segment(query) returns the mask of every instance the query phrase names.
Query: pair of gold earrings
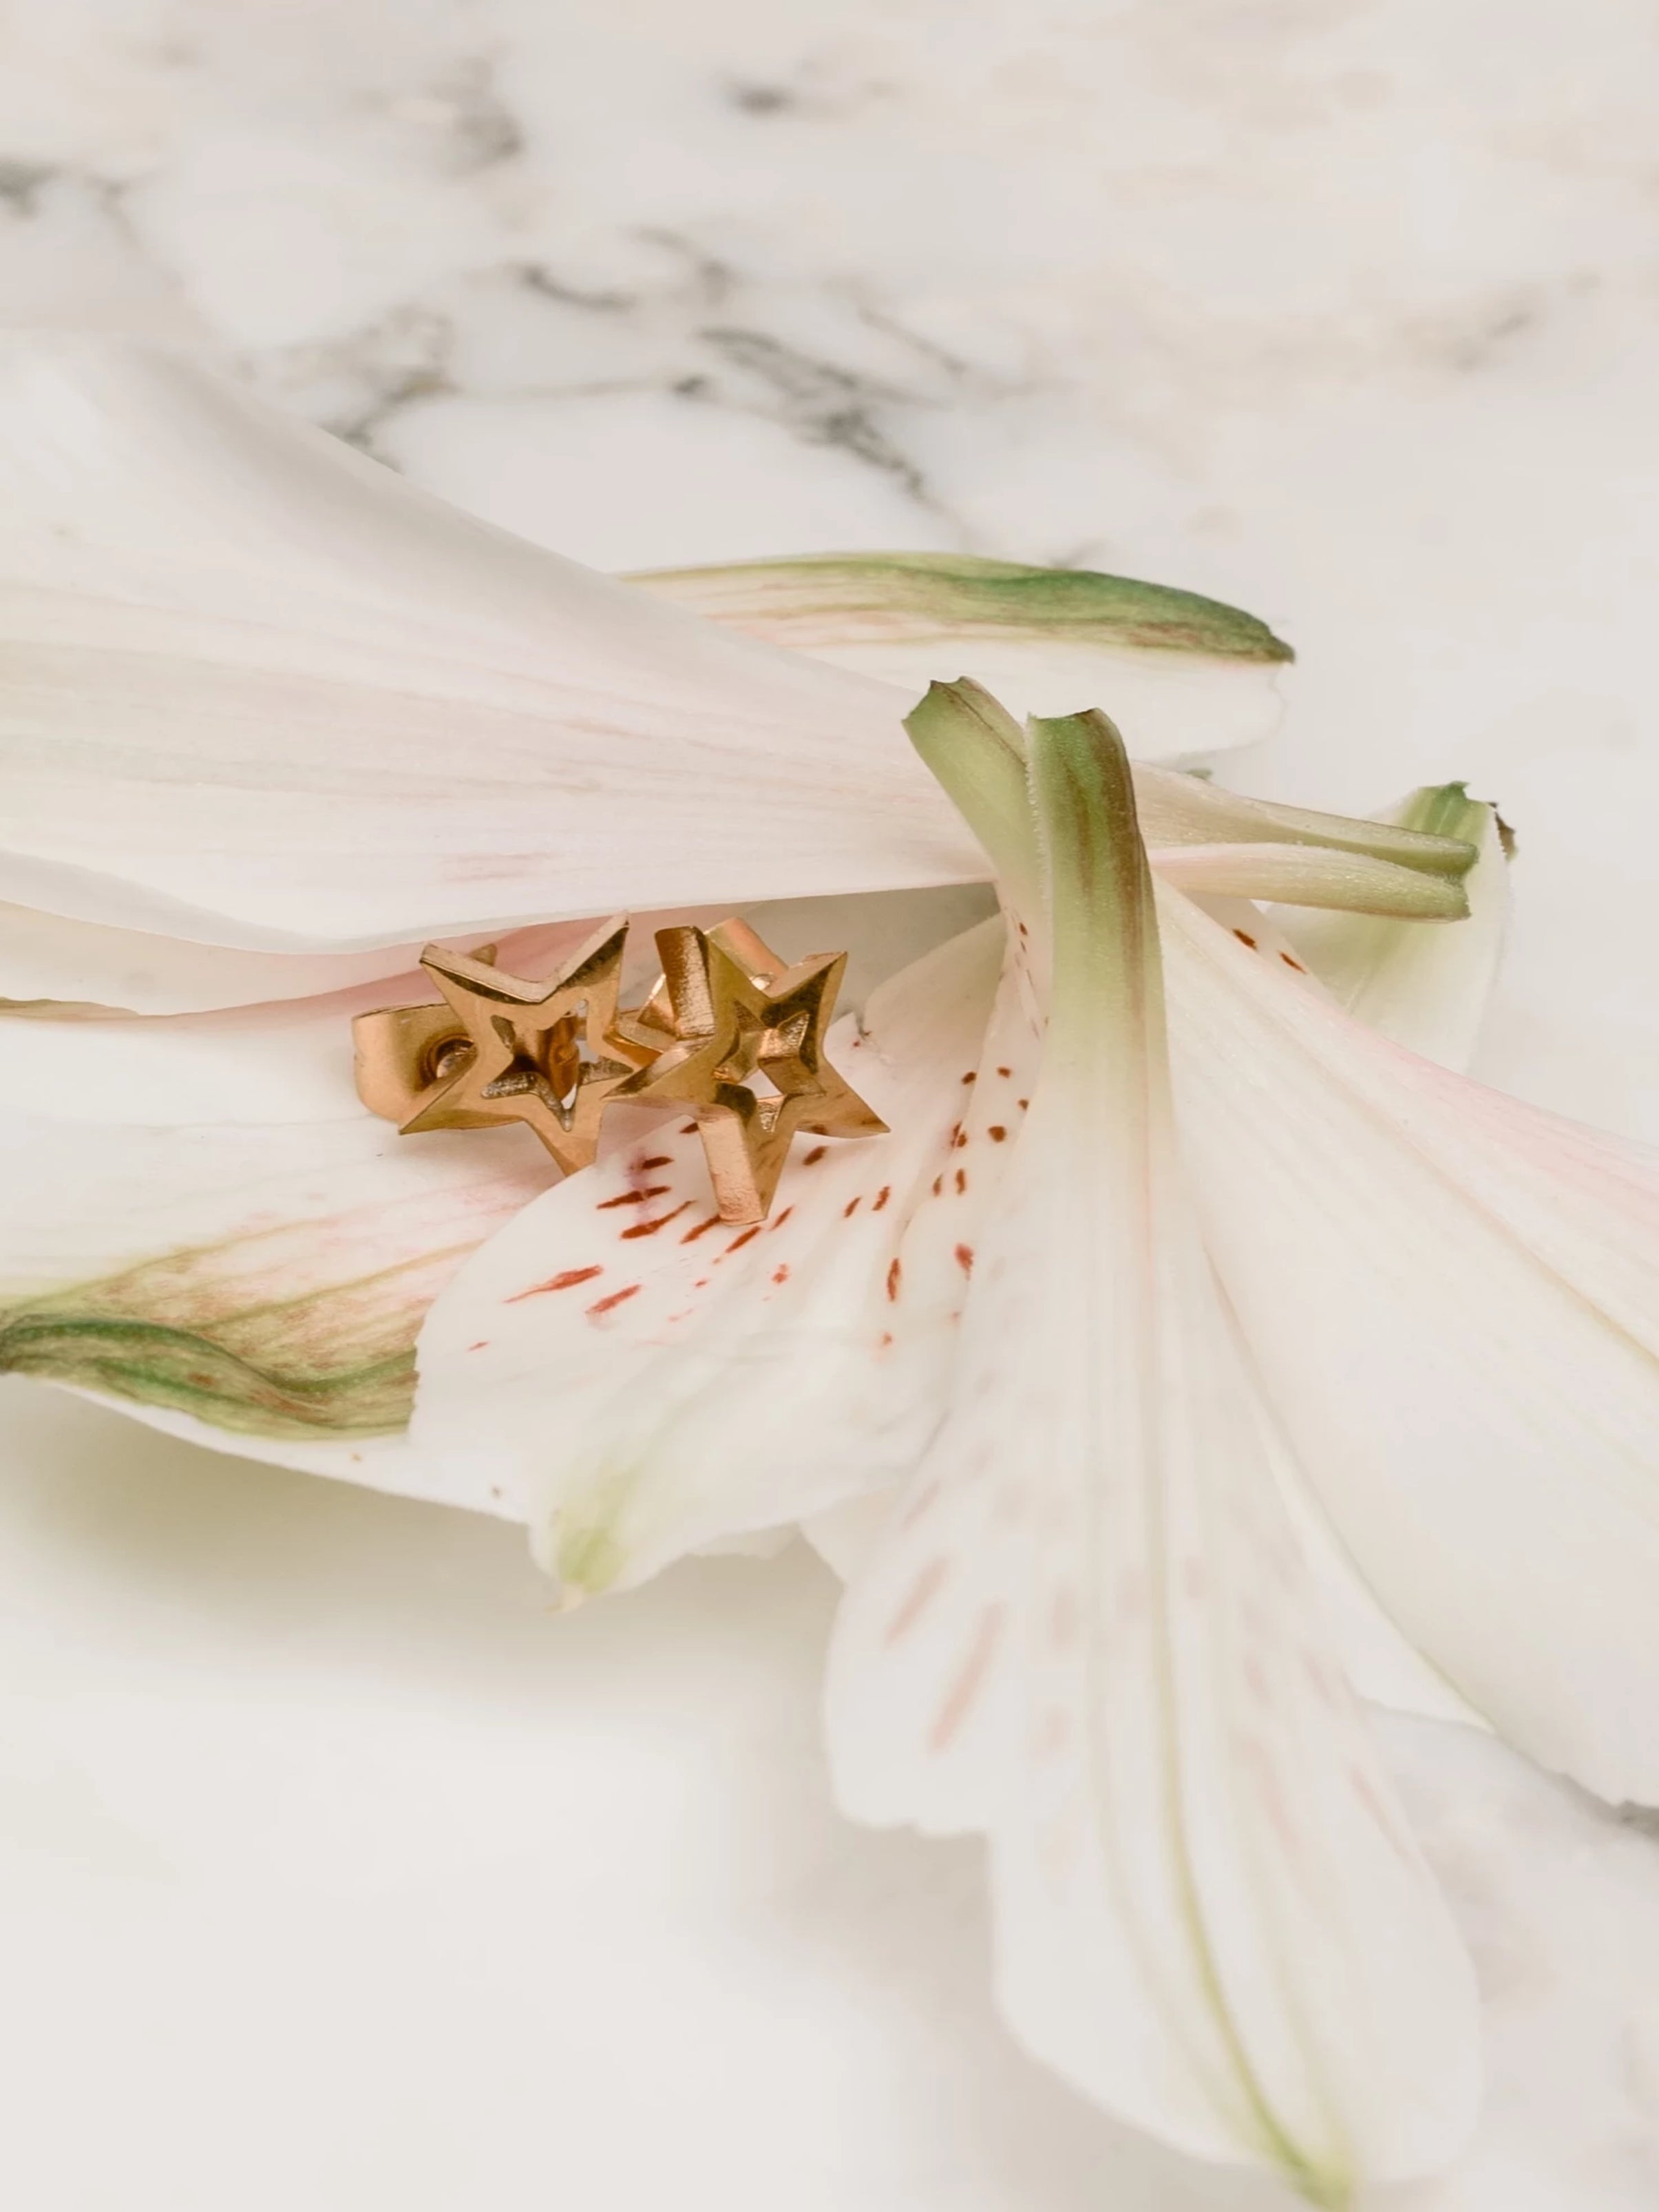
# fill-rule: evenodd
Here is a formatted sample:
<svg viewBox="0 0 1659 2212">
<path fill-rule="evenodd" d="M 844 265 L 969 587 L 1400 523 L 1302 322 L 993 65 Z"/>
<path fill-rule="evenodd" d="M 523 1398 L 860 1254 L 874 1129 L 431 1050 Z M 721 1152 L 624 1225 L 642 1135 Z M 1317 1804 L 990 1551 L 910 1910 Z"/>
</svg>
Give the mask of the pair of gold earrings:
<svg viewBox="0 0 1659 2212">
<path fill-rule="evenodd" d="M 408 1134 L 526 1123 L 566 1175 L 594 1160 L 605 1111 L 619 1103 L 678 1108 L 695 1116 L 721 1219 L 746 1224 L 766 1218 L 793 1136 L 854 1137 L 881 1134 L 886 1127 L 829 1060 L 823 1047 L 846 965 L 847 954 L 816 955 L 787 966 L 742 921 L 730 919 L 710 931 L 680 925 L 655 933 L 662 974 L 641 1006 L 623 1011 L 619 998 L 629 921 L 620 916 L 603 925 L 550 980 L 529 980 L 501 972 L 490 949 L 468 955 L 428 945 L 420 963 L 442 995 L 440 1003 L 384 1009 L 354 1020 L 356 1087 L 364 1103 Z"/>
</svg>

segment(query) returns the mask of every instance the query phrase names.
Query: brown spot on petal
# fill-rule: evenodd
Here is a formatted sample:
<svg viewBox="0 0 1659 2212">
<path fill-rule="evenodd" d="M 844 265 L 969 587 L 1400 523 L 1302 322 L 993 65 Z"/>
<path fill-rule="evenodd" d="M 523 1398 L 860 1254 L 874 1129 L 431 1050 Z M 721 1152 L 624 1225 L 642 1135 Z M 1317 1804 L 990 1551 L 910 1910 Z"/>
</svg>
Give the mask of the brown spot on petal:
<svg viewBox="0 0 1659 2212">
<path fill-rule="evenodd" d="M 999 1066 L 996 1072 L 999 1076 L 1005 1079 L 1012 1077 L 1012 1068 L 1006 1066 Z"/>
<path fill-rule="evenodd" d="M 666 1215 L 634 1224 L 622 1232 L 623 1242 L 653 1235 L 679 1218 L 690 1206 L 692 1201 L 687 1199 Z"/>
<path fill-rule="evenodd" d="M 764 1224 L 757 1224 L 744 1231 L 726 1248 L 726 1254 L 733 1253 L 742 1249 L 759 1235 Z"/>
<path fill-rule="evenodd" d="M 955 1259 L 965 1275 L 971 1274 L 974 1260 L 974 1251 L 972 1247 L 965 1243 L 958 1243 L 955 1248 Z"/>
<path fill-rule="evenodd" d="M 883 1644 L 890 1648 L 902 1640 L 935 1600 L 948 1578 L 949 1563 L 944 1557 L 936 1558 L 923 1567 L 885 1629 Z"/>
<path fill-rule="evenodd" d="M 958 1194 L 965 1194 L 968 1186 L 968 1179 L 965 1169 L 958 1168 L 955 1173 L 955 1186 Z"/>
<path fill-rule="evenodd" d="M 514 1304 L 545 1293 L 559 1291 L 592 1279 L 603 1273 L 603 1267 L 598 1264 L 566 1271 L 509 1297 L 504 1303 Z"/>
<path fill-rule="evenodd" d="M 1022 1097 L 1017 1100 L 1017 1103 L 1022 1110 L 1029 1109 L 1030 1103 L 1029 1098 Z"/>
<path fill-rule="evenodd" d="M 843 1218 L 850 1218 L 861 1203 L 861 1194 L 854 1197 L 843 1208 Z"/>
<path fill-rule="evenodd" d="M 717 1213 L 698 1223 L 684 1233 L 680 1240 L 683 1244 L 689 1244 L 696 1241 L 711 1230 L 721 1224 L 721 1217 Z"/>
<path fill-rule="evenodd" d="M 1304 974 L 1308 972 L 1304 966 L 1290 954 L 1281 951 L 1279 957 L 1283 962 L 1298 973 Z"/>
<path fill-rule="evenodd" d="M 781 1285 L 789 1280 L 790 1270 L 787 1264 L 781 1264 L 774 1271 L 772 1280 L 775 1285 Z"/>
<path fill-rule="evenodd" d="M 902 1266 L 899 1259 L 896 1256 L 890 1263 L 886 1276 L 885 1285 L 887 1299 L 890 1302 L 896 1302 L 899 1295 L 902 1283 Z"/>
<path fill-rule="evenodd" d="M 1006 1127 L 1001 1125 L 990 1125 L 988 1133 L 993 1142 L 1000 1143 L 1005 1142 L 1007 1135 Z"/>
<path fill-rule="evenodd" d="M 681 1127 L 680 1133 L 689 1135 L 698 1133 L 698 1124 L 694 1119 Z"/>
<path fill-rule="evenodd" d="M 826 1146 L 821 1145 L 812 1148 L 804 1158 L 803 1165 L 811 1165 L 816 1164 L 825 1156 L 828 1149 Z"/>
<path fill-rule="evenodd" d="M 608 1200 L 599 1202 L 596 1210 L 608 1210 L 644 1203 L 652 1198 L 666 1193 L 670 1186 L 646 1186 L 630 1189 Z"/>
<path fill-rule="evenodd" d="M 586 1310 L 587 1317 L 598 1318 L 610 1312 L 638 1293 L 642 1286 L 635 1283 L 596 1301 Z"/>
<path fill-rule="evenodd" d="M 1240 942 L 1250 949 L 1256 949 L 1257 940 L 1242 929 L 1235 927 L 1232 933 Z"/>
<path fill-rule="evenodd" d="M 890 1186 L 883 1186 L 878 1192 L 872 1204 L 872 1212 L 878 1212 L 884 1209 L 890 1197 Z"/>
<path fill-rule="evenodd" d="M 944 1178 L 942 1174 L 935 1178 L 932 1185 L 932 1194 L 935 1198 L 942 1194 Z"/>
<path fill-rule="evenodd" d="M 890 1332 L 883 1331 L 878 1339 L 878 1348 L 884 1350 L 891 1346 L 894 1340 L 893 1334 Z"/>
<path fill-rule="evenodd" d="M 969 1140 L 966 1130 L 958 1126 L 953 1134 L 952 1141 L 953 1148 L 965 1148 Z"/>
<path fill-rule="evenodd" d="M 770 1227 L 775 1231 L 781 1227 L 792 1215 L 794 1208 L 791 1206 L 784 1208 L 771 1222 Z"/>
<path fill-rule="evenodd" d="M 672 1164 L 672 1156 L 661 1155 L 649 1157 L 638 1162 L 639 1171 L 644 1172 Z"/>
</svg>

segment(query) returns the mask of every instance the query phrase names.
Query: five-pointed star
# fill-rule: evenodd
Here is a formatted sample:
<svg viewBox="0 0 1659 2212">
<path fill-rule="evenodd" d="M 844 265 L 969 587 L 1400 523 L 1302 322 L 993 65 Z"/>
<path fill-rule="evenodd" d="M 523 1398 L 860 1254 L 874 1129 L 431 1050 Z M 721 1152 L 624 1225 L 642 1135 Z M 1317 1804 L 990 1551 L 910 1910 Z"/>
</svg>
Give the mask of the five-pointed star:
<svg viewBox="0 0 1659 2212">
<path fill-rule="evenodd" d="M 792 1139 L 797 1133 L 847 1138 L 883 1133 L 886 1127 L 829 1061 L 823 1047 L 846 963 L 846 954 L 813 956 L 786 969 L 744 925 L 725 924 L 711 933 L 690 927 L 664 929 L 656 935 L 664 969 L 663 986 L 629 1028 L 641 1042 L 654 1030 L 665 1046 L 650 1064 L 617 1086 L 617 1100 L 682 1104 L 695 1112 L 722 1218 L 737 1224 L 765 1218 Z"/>
<path fill-rule="evenodd" d="M 438 1060 L 439 1072 L 456 1071 L 403 1127 L 403 1133 L 520 1121 L 531 1127 L 566 1175 L 593 1161 L 603 1110 L 643 1054 L 614 1033 L 627 921 L 608 921 L 550 981 L 531 981 L 506 975 L 485 961 L 428 945 L 421 959 L 464 1032 Z"/>
</svg>

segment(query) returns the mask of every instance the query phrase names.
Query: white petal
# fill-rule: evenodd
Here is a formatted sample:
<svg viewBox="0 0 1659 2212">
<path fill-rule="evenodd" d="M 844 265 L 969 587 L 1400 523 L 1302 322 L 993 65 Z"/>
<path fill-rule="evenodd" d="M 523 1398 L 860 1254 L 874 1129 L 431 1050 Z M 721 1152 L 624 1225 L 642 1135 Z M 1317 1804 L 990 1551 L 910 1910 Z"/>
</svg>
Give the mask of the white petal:
<svg viewBox="0 0 1659 2212">
<path fill-rule="evenodd" d="M 1140 758 L 1211 753 L 1268 736 L 1280 719 L 1277 672 L 1292 656 L 1262 623 L 1233 608 L 1185 592 L 1090 571 L 1057 570 L 956 554 L 872 552 L 787 558 L 641 574 L 630 580 L 668 600 L 738 632 L 891 681 L 913 693 L 967 672 L 1019 713 L 1063 714 L 1086 702 L 1108 707 Z"/>
<path fill-rule="evenodd" d="M 831 1040 L 836 1065 L 890 1125 L 890 1135 L 858 1142 L 799 1139 L 767 1223 L 744 1230 L 718 1221 L 695 1123 L 658 1121 L 587 1173 L 550 1191 L 476 1255 L 434 1309 L 422 1337 L 416 1440 L 449 1465 L 509 1469 L 511 1483 L 531 1497 L 540 1551 L 562 1583 L 574 1591 L 629 1586 L 717 1538 L 794 1522 L 849 1493 L 896 1481 L 911 1467 L 938 1420 L 944 1370 L 972 1261 L 965 1229 L 1006 1145 L 987 1136 L 982 1179 L 966 1122 L 996 1115 L 996 1074 L 975 1084 L 1001 953 L 1002 925 L 994 919 L 929 955 L 873 994 L 860 1030 L 842 1024 Z"/>
<path fill-rule="evenodd" d="M 1389 916 L 1399 924 L 1462 921 L 1468 913 L 1467 896 L 1462 883 L 1405 867 L 1370 855 L 1334 852 L 1310 846 L 1255 842 L 1151 848 L 1147 857 L 1158 878 L 1194 893 L 1286 902 L 1368 917 Z"/>
<path fill-rule="evenodd" d="M 1325 2203 L 1364 2176 L 1416 2171 L 1447 2155 L 1470 2124 L 1474 2084 L 1474 1999 L 1468 1966 L 1346 1692 L 1255 1424 L 1254 1400 L 1184 1197 L 1170 1124 L 1150 904 L 1121 761 L 1115 781 L 1039 732 L 1034 776 L 1055 861 L 1055 1006 L 1037 1093 L 975 1274 L 948 1419 L 845 1605 L 832 1656 L 829 1708 L 837 1792 L 859 1817 L 984 1827 L 990 1836 L 1000 2000 L 1032 2051 L 1110 2109 L 1198 2154 L 1273 2166 Z"/>
<path fill-rule="evenodd" d="M 902 738 L 902 695 L 729 635 L 447 509 L 373 463 L 182 362 L 66 341 L 13 337 L 0 353 L 0 755 L 9 802 L 0 838 L 0 898 L 86 922 L 268 953 L 357 951 L 530 919 L 975 879 L 984 862 Z"/>
<path fill-rule="evenodd" d="M 0 1367 L 106 1397 L 140 1418 L 228 1449 L 521 1517 L 520 1509 L 491 1478 L 459 1488 L 421 1463 L 400 1437 L 412 1395 L 414 1336 L 426 1307 L 466 1252 L 546 1185 L 546 1160 L 528 1134 L 433 1139 L 417 1146 L 362 1112 L 351 1094 L 348 1008 L 280 1008 L 263 1024 L 243 1014 L 191 1023 L 0 1021 L 0 1065 L 8 1104 L 0 1128 Z"/>
<path fill-rule="evenodd" d="M 147 1014 L 173 1014 L 309 997 L 403 976 L 417 968 L 420 945 L 414 943 L 357 953 L 306 955 L 243 951 L 70 919 L 15 905 L 0 904 L 0 1003 L 86 1006 Z M 472 950 L 491 933 L 474 932 L 461 939 L 461 949 Z"/>
<path fill-rule="evenodd" d="M 1510 891 L 1502 828 L 1494 807 L 1468 799 L 1462 785 L 1419 790 L 1380 818 L 1399 825 L 1466 839 L 1478 847 L 1479 860 L 1462 883 L 1468 899 L 1468 920 L 1454 930 L 1428 930 L 1382 919 L 1310 913 L 1294 907 L 1273 917 L 1310 969 L 1360 1021 L 1411 1048 L 1462 1073 L 1470 1064 L 1495 981 L 1508 921 Z"/>
<path fill-rule="evenodd" d="M 1163 898 L 1179 1109 L 1209 1246 L 1286 1436 L 1358 1573 L 1413 1644 L 1509 1741 L 1607 1796 L 1659 1799 L 1659 1158 L 1473 1085 L 1367 1030 L 1171 891 Z"/>
</svg>

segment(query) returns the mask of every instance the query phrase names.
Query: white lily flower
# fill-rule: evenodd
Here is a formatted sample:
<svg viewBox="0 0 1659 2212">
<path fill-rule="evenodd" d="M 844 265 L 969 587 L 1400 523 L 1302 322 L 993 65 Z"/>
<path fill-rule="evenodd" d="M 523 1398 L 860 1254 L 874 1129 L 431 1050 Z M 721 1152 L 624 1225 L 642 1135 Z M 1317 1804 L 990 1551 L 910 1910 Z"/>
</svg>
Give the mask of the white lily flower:
<svg viewBox="0 0 1659 2212">
<path fill-rule="evenodd" d="M 781 890 L 791 903 L 769 928 L 829 928 L 877 978 L 976 911 L 973 885 L 986 858 L 897 733 L 902 694 L 734 637 L 447 509 L 384 470 L 179 360 L 84 343 L 12 337 L 0 349 L 0 746 L 8 799 L 0 839 L 0 995 L 40 1018 L 5 1024 L 0 1249 L 4 1364 L 114 1396 L 152 1420 L 259 1455 L 510 1511 L 509 1486 L 493 1477 L 470 1493 L 406 1443 L 415 1329 L 444 1271 L 547 1179 L 544 1162 L 514 1136 L 410 1148 L 364 1115 L 349 1085 L 349 1018 L 362 1006 L 425 993 L 415 953 L 434 933 L 473 945 L 532 910 L 535 926 L 506 937 L 505 957 L 533 968 L 618 906 L 641 906 L 641 961 L 653 919 L 717 915 Z M 1211 744 L 1255 732 L 1280 647 L 1246 617 L 1141 586 L 1136 621 L 1165 599 L 1215 626 L 1201 653 L 1150 646 L 1142 694 L 1205 682 Z M 1321 824 L 1164 778 L 1170 848 L 1221 835 L 1255 841 L 1264 884 L 1316 861 Z M 1462 896 L 1395 833 L 1364 834 L 1330 896 L 1446 910 Z M 1105 669 L 1139 650 L 1114 641 L 1109 589 L 1091 630 Z M 1022 647 L 1040 672 L 1043 639 L 1028 622 Z"/>
<path fill-rule="evenodd" d="M 811 1522 L 857 1565 L 830 1698 L 837 1784 L 854 1812 L 991 1837 L 1004 2008 L 1027 2044 L 1099 2101 L 1200 2154 L 1273 2166 L 1318 2198 L 1444 2157 L 1469 2119 L 1474 2044 L 1468 1974 L 1343 1685 L 1425 1710 L 1478 1712 L 1537 1756 L 1610 1795 L 1659 1795 L 1642 1717 L 1659 1665 L 1644 1611 L 1654 1390 L 1653 1160 L 1461 1080 L 1503 920 L 1494 819 L 1448 791 L 1369 825 L 1250 802 L 1168 769 L 1122 768 L 1104 725 L 1038 731 L 1030 777 L 1018 729 L 970 684 L 934 692 L 902 744 L 903 693 L 699 621 L 448 512 L 377 468 L 177 363 L 21 343 L 0 360 L 1 756 L 11 798 L 0 848 L 0 991 L 49 1006 L 0 1024 L 8 1173 L 0 1198 L 0 1361 L 243 1449 L 525 1519 L 568 1597 L 635 1584 L 684 1552 Z M 887 945 L 830 1049 L 891 1133 L 857 1145 L 798 1145 L 765 1224 L 720 1224 L 693 1127 L 623 1116 L 596 1167 L 559 1184 L 519 1133 L 400 1140 L 350 1097 L 349 1016 L 403 994 L 419 941 L 510 936 L 502 957 L 532 971 L 606 912 L 745 912 L 790 954 L 864 935 Z M 1256 732 L 1271 654 L 1200 647 L 1127 639 L 1095 591 L 1081 651 L 1162 747 L 1193 753 Z M 889 562 L 861 563 L 854 622 L 836 630 L 845 562 L 797 642 L 891 672 L 866 601 Z M 894 599 L 898 646 L 970 663 L 991 617 L 915 608 L 927 562 Z M 1043 630 L 1004 620 L 994 663 L 1044 704 Z M 937 903 L 994 874 L 1015 927 Z M 810 563 L 790 564 L 791 622 L 811 606 Z M 765 631 L 743 591 L 723 611 Z"/>
</svg>

